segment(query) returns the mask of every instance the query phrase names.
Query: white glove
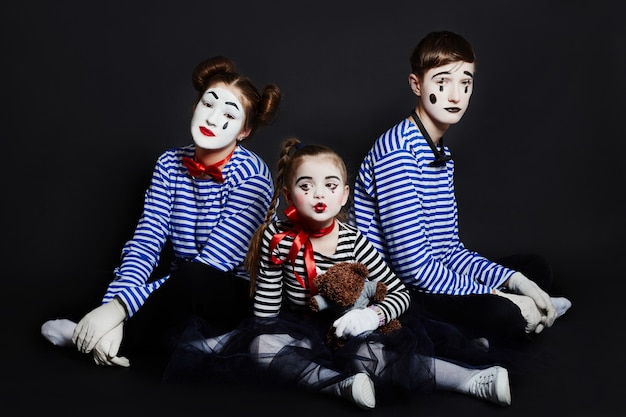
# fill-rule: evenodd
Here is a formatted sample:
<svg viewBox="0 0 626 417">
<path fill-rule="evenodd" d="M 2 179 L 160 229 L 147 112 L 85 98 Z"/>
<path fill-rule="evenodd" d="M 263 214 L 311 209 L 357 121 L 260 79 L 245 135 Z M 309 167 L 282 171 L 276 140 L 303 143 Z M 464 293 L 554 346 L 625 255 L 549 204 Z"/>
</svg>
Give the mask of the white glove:
<svg viewBox="0 0 626 417">
<path fill-rule="evenodd" d="M 95 363 L 101 365 L 129 367 L 131 362 L 125 357 L 117 357 L 118 351 L 123 338 L 123 330 L 124 322 L 122 322 L 103 336 L 96 344 L 92 352 Z"/>
<path fill-rule="evenodd" d="M 367 308 L 361 309 L 354 309 L 347 312 L 333 323 L 335 330 L 336 337 L 342 337 L 355 336 L 363 332 L 377 329 L 379 326 L 379 316 L 373 309 Z"/>
<path fill-rule="evenodd" d="M 533 333 L 531 332 L 539 333 L 543 330 L 544 326 L 542 322 L 542 317 L 533 299 L 527 296 L 515 294 L 505 293 L 496 289 L 494 294 L 508 299 L 514 303 L 520 310 L 523 317 L 526 322 L 525 331 L 527 333 Z"/>
<path fill-rule="evenodd" d="M 83 353 L 89 353 L 102 336 L 110 331 L 122 322 L 126 317 L 126 311 L 122 304 L 117 298 L 94 309 L 83 317 L 76 326 L 72 337 L 72 341 L 79 351 Z"/>
<path fill-rule="evenodd" d="M 544 291 L 534 282 L 529 279 L 519 272 L 515 272 L 509 279 L 507 283 L 507 288 L 514 293 L 527 296 L 532 298 L 540 311 L 545 318 L 544 323 L 547 327 L 551 327 L 557 316 L 555 308 L 550 299 L 550 296 Z"/>
</svg>

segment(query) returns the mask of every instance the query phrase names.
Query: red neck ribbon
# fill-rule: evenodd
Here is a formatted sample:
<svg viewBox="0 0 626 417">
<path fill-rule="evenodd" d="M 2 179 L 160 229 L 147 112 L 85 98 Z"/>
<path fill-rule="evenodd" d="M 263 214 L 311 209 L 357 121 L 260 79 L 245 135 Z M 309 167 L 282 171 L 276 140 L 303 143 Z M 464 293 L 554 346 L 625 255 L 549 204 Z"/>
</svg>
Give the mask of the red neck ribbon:
<svg viewBox="0 0 626 417">
<path fill-rule="evenodd" d="M 187 157 L 183 157 L 183 163 L 188 170 L 191 176 L 195 177 L 199 177 L 203 174 L 207 174 L 216 181 L 220 183 L 224 181 L 221 170 L 219 167 L 227 162 L 232 156 L 234 152 L 234 148 L 233 150 L 227 157 L 216 163 L 208 166 L 198 162 L 191 158 Z"/>
<path fill-rule="evenodd" d="M 294 270 L 295 277 L 303 288 L 306 288 L 305 282 L 295 270 L 295 262 L 297 255 L 301 248 L 304 248 L 304 261 L 311 295 L 317 294 L 317 290 L 313 284 L 313 280 L 316 275 L 316 271 L 313 250 L 309 237 L 321 237 L 330 233 L 333 229 L 335 225 L 335 218 L 330 226 L 316 231 L 306 230 L 301 220 L 295 207 L 291 205 L 283 211 L 290 221 L 293 229 L 287 231 L 275 234 L 272 238 L 269 249 L 272 254 L 271 259 L 274 264 L 278 265 L 284 263 L 272 253 L 281 240 L 287 236 L 293 237 L 294 239 L 286 260 L 290 261 Z"/>
</svg>

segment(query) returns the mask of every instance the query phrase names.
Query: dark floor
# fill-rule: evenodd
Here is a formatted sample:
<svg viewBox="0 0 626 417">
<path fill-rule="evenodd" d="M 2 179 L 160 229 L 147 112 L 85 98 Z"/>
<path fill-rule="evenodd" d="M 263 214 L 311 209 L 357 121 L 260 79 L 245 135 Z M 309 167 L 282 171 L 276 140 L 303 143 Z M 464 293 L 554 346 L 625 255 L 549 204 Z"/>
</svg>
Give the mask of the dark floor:
<svg viewBox="0 0 626 417">
<path fill-rule="evenodd" d="M 14 323 L 12 333 L 3 335 L 6 368 L 4 389 L 0 390 L 1 406 L 11 416 L 28 416 L 46 414 L 93 417 L 100 416 L 190 416 L 202 415 L 213 416 L 252 413 L 259 416 L 275 416 L 293 414 L 300 416 L 347 415 L 360 415 L 364 412 L 347 402 L 336 398 L 296 391 L 292 392 L 229 385 L 193 387 L 162 386 L 156 376 L 143 374 L 133 369 L 116 369 L 96 366 L 74 351 L 49 345 L 38 333 L 41 323 L 55 314 L 56 308 L 49 297 L 54 297 L 68 309 L 84 308 L 74 295 L 45 287 L 40 290 L 41 298 L 28 307 L 22 305 L 25 311 L 8 311 L 4 316 L 10 323 L 12 316 L 23 316 L 23 320 Z M 626 416 L 626 408 L 623 404 L 624 385 L 619 379 L 626 369 L 623 335 L 598 330 L 620 325 L 615 293 L 607 293 L 601 302 L 590 293 L 571 297 L 574 305 L 570 311 L 534 341 L 527 352 L 534 359 L 522 365 L 525 371 L 511 375 L 512 406 L 503 408 L 463 395 L 439 392 L 398 399 L 395 403 L 384 403 L 366 414 L 372 416 L 576 416 Z M 84 288 L 74 288 L 74 292 L 83 290 L 87 296 L 95 296 L 97 291 L 86 284 Z"/>
</svg>

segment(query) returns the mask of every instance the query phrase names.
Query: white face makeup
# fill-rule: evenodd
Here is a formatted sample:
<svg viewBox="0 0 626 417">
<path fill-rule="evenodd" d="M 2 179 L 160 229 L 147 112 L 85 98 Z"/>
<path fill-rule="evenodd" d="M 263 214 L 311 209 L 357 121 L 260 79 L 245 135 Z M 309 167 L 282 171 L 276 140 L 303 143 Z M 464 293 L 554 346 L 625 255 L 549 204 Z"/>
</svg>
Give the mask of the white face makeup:
<svg viewBox="0 0 626 417">
<path fill-rule="evenodd" d="M 349 194 L 349 187 L 345 184 L 340 170 L 332 158 L 322 155 L 306 157 L 295 172 L 295 183 L 290 185 L 285 191 L 288 196 L 289 202 L 295 206 L 301 218 L 325 227 L 331 223 L 333 219 L 347 202 Z"/>
<path fill-rule="evenodd" d="M 197 104 L 194 111 L 191 122 L 191 131 L 194 142 L 200 148 L 212 150 L 221 149 L 233 144 L 237 139 L 242 128 L 245 117 L 244 107 L 238 98 L 233 94 L 233 90 L 228 87 L 222 85 L 221 87 L 212 87 L 207 90 Z"/>
<path fill-rule="evenodd" d="M 468 107 L 473 88 L 473 78 L 475 67 L 474 63 L 456 62 L 428 70 L 419 86 L 420 106 L 424 111 L 425 115 L 436 125 L 450 125 L 459 122 Z M 424 118 L 424 113 L 419 116 Z"/>
</svg>

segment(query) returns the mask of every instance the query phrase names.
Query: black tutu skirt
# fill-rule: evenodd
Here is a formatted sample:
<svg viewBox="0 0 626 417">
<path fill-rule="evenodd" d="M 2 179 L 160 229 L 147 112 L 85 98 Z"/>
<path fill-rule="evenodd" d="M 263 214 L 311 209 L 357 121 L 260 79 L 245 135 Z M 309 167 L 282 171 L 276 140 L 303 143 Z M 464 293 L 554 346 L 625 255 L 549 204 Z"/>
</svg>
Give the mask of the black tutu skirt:
<svg viewBox="0 0 626 417">
<path fill-rule="evenodd" d="M 298 387 L 313 391 L 321 391 L 359 372 L 367 372 L 374 383 L 378 399 L 383 401 L 389 397 L 415 392 L 431 391 L 435 388 L 433 345 L 420 321 L 413 316 L 402 316 L 401 328 L 388 334 L 372 331 L 347 339 L 340 347 L 327 343 L 327 334 L 335 318 L 322 312 L 301 314 L 296 312 L 283 312 L 276 318 L 267 319 L 255 318 L 246 319 L 233 331 L 220 335 L 208 322 L 197 316 L 192 317 L 179 339 L 166 368 L 163 378 L 165 383 L 248 383 L 289 387 Z"/>
</svg>

